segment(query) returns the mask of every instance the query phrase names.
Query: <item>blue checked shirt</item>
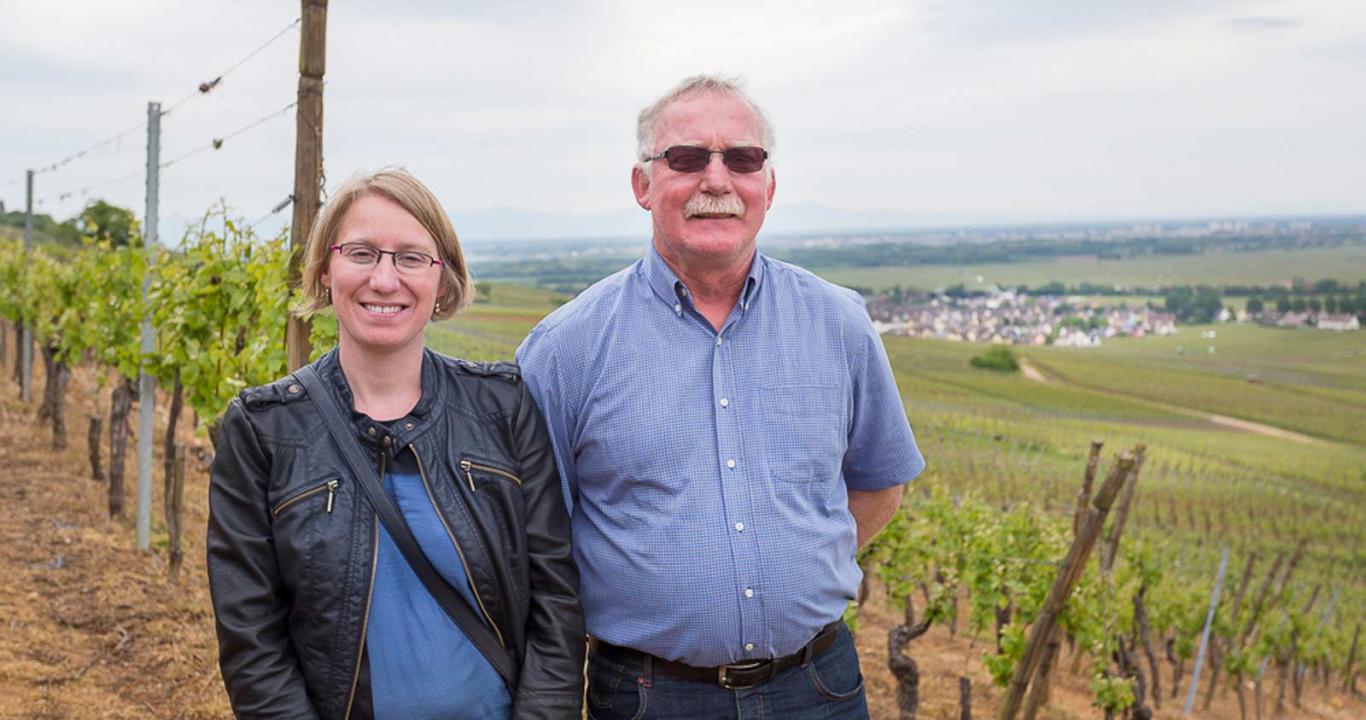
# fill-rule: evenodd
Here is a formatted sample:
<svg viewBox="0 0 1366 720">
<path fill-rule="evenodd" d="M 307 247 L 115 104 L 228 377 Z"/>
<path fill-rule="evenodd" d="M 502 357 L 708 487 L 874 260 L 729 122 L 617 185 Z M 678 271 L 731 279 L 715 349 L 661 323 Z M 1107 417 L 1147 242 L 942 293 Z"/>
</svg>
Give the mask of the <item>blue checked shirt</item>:
<svg viewBox="0 0 1366 720">
<path fill-rule="evenodd" d="M 644 259 L 598 283 L 541 321 L 517 351 L 525 380 L 547 419 L 572 518 L 574 553 L 582 575 L 581 595 L 590 634 L 608 642 L 701 667 L 786 655 L 803 647 L 822 626 L 840 617 L 862 579 L 855 561 L 856 529 L 846 490 L 879 490 L 907 482 L 924 469 L 883 347 L 857 294 L 830 284 L 803 270 L 756 253 L 741 297 L 718 333 L 693 307 L 686 288 L 652 248 Z"/>
</svg>

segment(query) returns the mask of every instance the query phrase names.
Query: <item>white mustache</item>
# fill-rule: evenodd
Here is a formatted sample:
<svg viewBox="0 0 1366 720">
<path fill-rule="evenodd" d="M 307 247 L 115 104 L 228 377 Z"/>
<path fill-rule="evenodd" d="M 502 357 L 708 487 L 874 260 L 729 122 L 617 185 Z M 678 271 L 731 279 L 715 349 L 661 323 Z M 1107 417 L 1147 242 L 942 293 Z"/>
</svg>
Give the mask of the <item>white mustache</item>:
<svg viewBox="0 0 1366 720">
<path fill-rule="evenodd" d="M 745 206 L 743 202 L 737 195 L 729 194 L 720 196 L 704 194 L 698 194 L 688 201 L 683 210 L 685 218 L 690 218 L 701 215 L 728 214 L 741 217 L 745 214 Z"/>
</svg>

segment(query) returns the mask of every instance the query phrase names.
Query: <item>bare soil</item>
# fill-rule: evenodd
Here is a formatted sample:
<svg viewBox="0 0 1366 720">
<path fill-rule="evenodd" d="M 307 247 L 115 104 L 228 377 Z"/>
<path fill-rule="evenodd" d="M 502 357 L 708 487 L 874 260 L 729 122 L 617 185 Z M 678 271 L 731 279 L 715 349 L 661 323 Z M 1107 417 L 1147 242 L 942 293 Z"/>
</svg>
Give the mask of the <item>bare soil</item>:
<svg viewBox="0 0 1366 720">
<path fill-rule="evenodd" d="M 67 412 L 70 447 L 53 451 L 50 430 L 34 422 L 36 404 L 24 406 L 5 366 L 0 391 L 0 718 L 62 719 L 67 718 L 231 718 L 216 661 L 216 647 L 204 559 L 203 532 L 207 516 L 207 473 L 192 461 L 185 486 L 185 563 L 178 583 L 168 579 L 165 524 L 163 519 L 160 449 L 166 418 L 164 396 L 158 415 L 151 552 L 136 551 L 131 517 L 110 519 L 107 514 L 107 485 L 90 479 L 85 428 L 96 405 L 107 416 L 109 389 L 100 387 L 94 369 L 78 368 L 71 381 Z M 937 627 L 909 646 L 922 671 L 920 718 L 958 718 L 958 677 L 965 674 L 972 680 L 975 717 L 992 717 L 1001 696 L 980 662 L 985 643 Z M 894 681 L 887 668 L 887 632 L 899 617 L 876 588 L 861 612 L 858 637 L 873 718 L 897 718 Z M 1067 672 L 1070 661 L 1064 656 L 1052 700 L 1042 718 L 1099 718 L 1102 712 L 1091 706 L 1087 679 Z M 1324 690 L 1310 680 L 1302 708 L 1289 708 L 1283 717 L 1347 720 L 1366 717 L 1366 703 Z M 1238 718 L 1236 699 L 1225 688 L 1202 718 Z M 135 505 L 136 437 L 132 437 L 126 475 L 129 515 Z M 1179 718 L 1179 704 L 1166 700 L 1156 717 Z M 194 442 L 187 417 L 182 419 L 182 441 Z M 42 366 L 35 368 L 35 398 L 41 394 Z"/>
</svg>

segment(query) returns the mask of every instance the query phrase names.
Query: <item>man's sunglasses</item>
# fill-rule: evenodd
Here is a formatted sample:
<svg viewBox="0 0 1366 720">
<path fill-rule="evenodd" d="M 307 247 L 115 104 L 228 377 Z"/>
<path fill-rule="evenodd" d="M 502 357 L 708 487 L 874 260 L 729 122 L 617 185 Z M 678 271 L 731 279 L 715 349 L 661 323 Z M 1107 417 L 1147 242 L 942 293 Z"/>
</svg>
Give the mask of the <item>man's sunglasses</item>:
<svg viewBox="0 0 1366 720">
<path fill-rule="evenodd" d="M 689 173 L 703 171 L 709 162 L 712 155 L 719 154 L 725 167 L 732 172 L 744 174 L 753 173 L 761 170 L 768 155 L 764 148 L 749 146 L 732 147 L 724 150 L 712 150 L 703 147 L 679 145 L 671 147 L 647 159 L 651 161 L 664 159 L 671 171 Z"/>
</svg>

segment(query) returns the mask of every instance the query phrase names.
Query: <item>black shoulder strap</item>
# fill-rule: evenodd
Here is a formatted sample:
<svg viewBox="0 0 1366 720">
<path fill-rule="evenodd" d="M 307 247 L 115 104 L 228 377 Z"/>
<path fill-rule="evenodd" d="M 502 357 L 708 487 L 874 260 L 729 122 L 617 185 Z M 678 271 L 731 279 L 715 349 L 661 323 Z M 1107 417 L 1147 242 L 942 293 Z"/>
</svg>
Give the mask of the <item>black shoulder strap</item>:
<svg viewBox="0 0 1366 720">
<path fill-rule="evenodd" d="M 466 601 L 441 577 L 421 550 L 410 528 L 384 488 L 378 474 L 362 454 L 358 444 L 348 432 L 339 406 L 314 368 L 310 364 L 296 371 L 295 376 L 306 389 L 354 476 L 355 480 L 390 536 L 425 587 L 446 613 L 497 671 L 509 689 L 515 691 L 517 675 L 511 655 L 503 648 L 494 634 L 475 614 Z"/>
</svg>

